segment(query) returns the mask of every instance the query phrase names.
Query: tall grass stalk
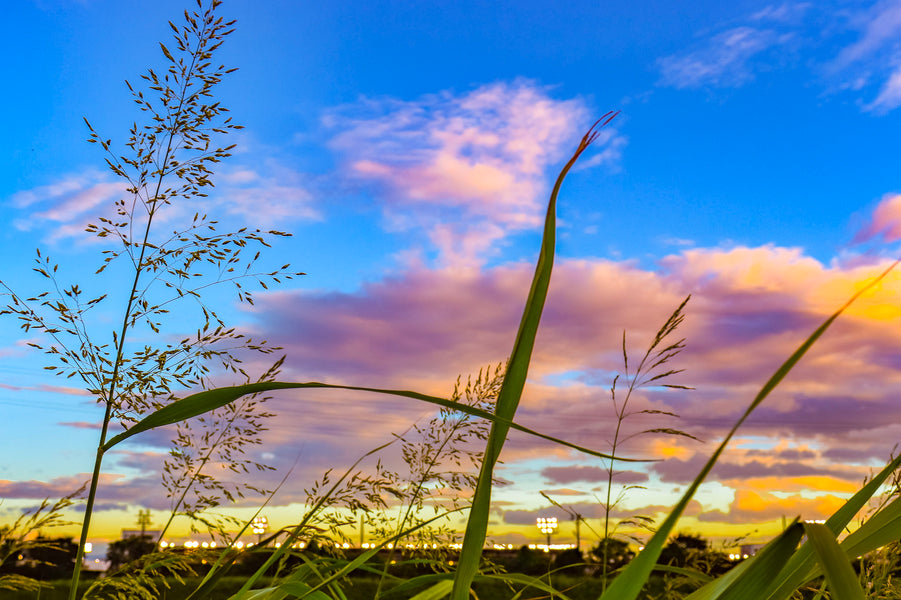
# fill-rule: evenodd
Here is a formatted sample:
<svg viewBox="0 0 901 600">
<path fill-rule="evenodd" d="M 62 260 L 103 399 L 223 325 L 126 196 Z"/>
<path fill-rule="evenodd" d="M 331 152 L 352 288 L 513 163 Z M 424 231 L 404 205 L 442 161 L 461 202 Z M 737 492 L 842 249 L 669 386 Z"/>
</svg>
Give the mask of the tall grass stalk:
<svg viewBox="0 0 901 600">
<path fill-rule="evenodd" d="M 148 94 L 126 82 L 139 109 L 148 116 L 143 125 L 133 124 L 126 145 L 130 152 L 121 156 L 114 153 L 111 139 L 102 138 L 87 120 L 90 142 L 102 147 L 108 167 L 123 184 L 124 195 L 114 203 L 115 217 L 101 217 L 85 229 L 104 242 L 103 260 L 95 274 L 126 282 L 121 320 L 106 342 L 99 342 L 90 317 L 108 299 L 106 293 L 87 299 L 80 285 L 60 286 L 57 265 L 38 250 L 35 271 L 48 281 L 48 290 L 27 299 L 0 282 L 10 300 L 0 312 L 16 316 L 23 330 L 43 333 L 42 341 L 29 344 L 48 354 L 54 362 L 46 367 L 57 374 L 80 379 L 104 408 L 69 593 L 70 600 L 75 598 L 99 486 L 100 476 L 115 420 L 127 428 L 175 399 L 175 390 L 211 387 L 211 363 L 250 382 L 238 354 L 247 351 L 269 354 L 275 349 L 228 328 L 202 296 L 212 285 L 234 285 L 240 301 L 253 304 L 252 292 L 241 285 L 246 279 L 262 286 L 301 274 L 289 271 L 289 264 L 268 273 L 255 270 L 260 251 L 247 260 L 244 253 L 284 232 L 246 229 L 217 233 L 217 222 L 198 212 L 184 229 L 163 233 L 158 231 L 159 216 L 173 203 L 204 199 L 215 164 L 230 156 L 234 145 L 217 148 L 212 139 L 236 129 L 223 105 L 212 99 L 214 89 L 232 69 L 213 63 L 213 56 L 235 24 L 216 15 L 221 0 L 197 1 L 197 11 L 184 13 L 185 23 L 180 27 L 170 22 L 174 35 L 173 51 L 161 43 L 160 48 L 169 65 L 161 75 L 151 69 L 143 78 Z M 194 518 L 212 504 L 260 491 L 246 483 L 230 484 L 201 470 L 214 458 L 228 461 L 235 470 L 266 466 L 244 457 L 244 447 L 257 441 L 268 415 L 254 398 L 248 398 L 208 417 L 203 425 L 175 422 L 178 463 L 167 463 L 163 475 L 175 514 L 180 511 Z M 135 343 L 136 334 L 164 340 L 164 321 L 173 303 L 181 301 L 194 302 L 200 322 L 195 335 L 170 343 Z M 204 427 L 227 423 L 211 448 L 206 444 Z M 188 492 L 199 496 L 185 509 Z M 191 457 L 195 452 L 203 455 L 198 466 Z"/>
</svg>

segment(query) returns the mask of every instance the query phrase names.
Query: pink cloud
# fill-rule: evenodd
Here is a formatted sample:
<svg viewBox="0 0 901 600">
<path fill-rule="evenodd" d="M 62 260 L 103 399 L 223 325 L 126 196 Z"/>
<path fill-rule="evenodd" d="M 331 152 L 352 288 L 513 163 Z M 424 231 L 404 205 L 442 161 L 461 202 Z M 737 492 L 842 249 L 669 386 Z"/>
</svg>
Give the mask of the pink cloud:
<svg viewBox="0 0 901 600">
<path fill-rule="evenodd" d="M 0 384 L 0 388 L 16 391 L 37 391 L 61 394 L 83 396 L 90 396 L 90 393 L 83 389 L 64 386 L 57 386 L 42 384 L 34 386 L 20 386 L 5 384 Z"/>
<path fill-rule="evenodd" d="M 445 93 L 411 102 L 370 103 L 367 108 L 377 114 L 367 118 L 345 118 L 336 113 L 328 121 L 344 131 L 335 136 L 334 146 L 352 158 L 351 165 L 359 176 L 384 181 L 396 193 L 387 200 L 416 204 L 421 202 L 464 207 L 469 212 L 507 223 L 533 224 L 542 209 L 538 202 L 545 189 L 545 167 L 563 158 L 579 132 L 578 124 L 587 120 L 587 111 L 578 100 L 558 101 L 548 97 L 545 90 L 525 81 L 512 84 L 500 83 L 484 86 L 460 97 Z"/>
<path fill-rule="evenodd" d="M 90 422 L 79 421 L 77 422 L 62 422 L 58 425 L 80 429 L 100 430 L 103 424 Z"/>
<path fill-rule="evenodd" d="M 854 239 L 854 243 L 861 243 L 880 237 L 885 242 L 894 242 L 901 238 L 901 195 L 895 194 L 887 194 L 880 202 L 874 210 L 869 223 L 858 232 Z"/>
<path fill-rule="evenodd" d="M 381 199 L 386 205 L 387 219 L 394 228 L 424 227 L 442 252 L 450 250 L 442 227 L 463 238 L 467 247 L 444 256 L 445 264 L 460 258 L 464 266 L 474 262 L 476 248 L 481 253 L 508 232 L 539 224 L 547 191 L 547 169 L 566 157 L 589 122 L 587 109 L 581 99 L 559 100 L 550 97 L 549 90 L 526 80 L 485 85 L 464 94 L 445 92 L 411 101 L 385 99 L 364 101 L 332 112 L 324 120 L 326 126 L 336 131 L 331 146 L 344 156 L 349 170 L 359 181 L 372 182 L 382 187 Z M 612 128 L 607 129 L 583 167 L 601 162 L 615 163 L 626 140 Z M 463 209 L 453 214 L 447 208 Z"/>
<path fill-rule="evenodd" d="M 626 435 L 654 427 L 675 427 L 712 441 L 723 434 L 772 373 L 815 327 L 884 265 L 854 266 L 824 265 L 794 248 L 690 249 L 665 259 L 661 270 L 645 270 L 632 263 L 597 260 L 562 260 L 557 266 L 518 421 L 539 431 L 604 451 L 615 427 L 608 393 L 613 373 L 622 368 L 621 339 L 625 329 L 630 357 L 635 361 L 660 325 L 690 290 L 693 294 L 681 332 L 689 345 L 673 366 L 687 369 L 675 382 L 696 386 L 694 391 L 646 389 L 633 396 L 633 407 L 676 411 L 683 418 L 639 417 L 626 423 Z M 487 269 L 415 268 L 366 285 L 356 292 L 276 292 L 257 298 L 255 334 L 285 347 L 289 358 L 286 377 L 418 390 L 447 396 L 456 377 L 507 357 L 533 267 L 521 262 Z M 837 481 L 859 481 L 861 465 L 814 464 L 810 454 L 815 447 L 820 461 L 831 452 L 854 452 L 865 462 L 886 455 L 901 432 L 901 408 L 896 407 L 895 390 L 901 379 L 901 329 L 889 327 L 901 314 L 888 312 L 901 290 L 901 279 L 892 277 L 876 293 L 868 294 L 815 346 L 797 369 L 747 423 L 743 433 L 766 440 L 790 439 L 808 450 L 778 450 L 778 460 L 766 462 L 763 455 L 727 454 L 713 477 L 732 484 L 742 477 L 830 477 Z M 279 396 L 274 405 L 286 418 L 272 433 L 276 456 L 293 455 L 288 441 L 301 429 L 310 443 L 325 444 L 337 462 L 348 461 L 431 409 L 410 401 L 377 396 L 324 393 Z M 655 458 L 668 447 L 675 457 L 654 467 L 669 481 L 683 483 L 695 477 L 710 446 L 676 438 L 636 437 L 621 449 L 628 457 Z M 505 468 L 513 468 L 535 458 L 569 458 L 569 451 L 514 432 L 504 451 Z M 588 461 L 580 464 L 597 475 L 605 465 Z M 337 448 L 333 440 L 362 439 L 366 440 Z M 619 465 L 617 469 L 644 472 L 648 466 Z M 550 472 L 554 483 L 576 480 Z"/>
</svg>

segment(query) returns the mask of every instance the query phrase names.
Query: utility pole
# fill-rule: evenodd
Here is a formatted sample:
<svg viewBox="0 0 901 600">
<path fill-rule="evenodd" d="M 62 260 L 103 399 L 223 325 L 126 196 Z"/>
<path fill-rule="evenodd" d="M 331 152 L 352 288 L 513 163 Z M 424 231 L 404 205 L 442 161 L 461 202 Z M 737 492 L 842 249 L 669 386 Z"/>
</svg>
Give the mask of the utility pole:
<svg viewBox="0 0 901 600">
<path fill-rule="evenodd" d="M 138 526 L 140 527 L 142 540 L 146 535 L 147 527 L 151 524 L 150 513 L 149 509 L 145 510 L 139 510 L 137 521 Z"/>
<path fill-rule="evenodd" d="M 582 517 L 579 513 L 572 512 L 571 514 L 573 519 L 575 520 L 576 546 L 577 550 L 581 553 L 580 534 L 580 526 Z"/>
</svg>

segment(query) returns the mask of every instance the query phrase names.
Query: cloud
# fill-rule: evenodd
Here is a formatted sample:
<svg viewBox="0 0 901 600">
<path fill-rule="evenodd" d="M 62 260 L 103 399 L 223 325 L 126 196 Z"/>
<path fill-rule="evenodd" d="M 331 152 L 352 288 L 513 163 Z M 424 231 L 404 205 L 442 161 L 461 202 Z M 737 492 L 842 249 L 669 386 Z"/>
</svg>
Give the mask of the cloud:
<svg viewBox="0 0 901 600">
<path fill-rule="evenodd" d="M 315 205 L 315 198 L 311 188 L 311 184 L 304 175 L 274 159 L 268 159 L 254 169 L 244 165 L 225 171 L 219 178 L 220 182 L 217 186 L 217 204 L 226 214 L 239 217 L 241 223 L 250 224 L 255 227 L 271 227 L 290 222 L 320 220 L 324 217 Z"/>
<path fill-rule="evenodd" d="M 616 424 L 609 389 L 615 373 L 622 371 L 623 331 L 632 369 L 661 325 L 690 290 L 693 295 L 678 333 L 688 345 L 671 366 L 685 370 L 673 379 L 696 390 L 642 388 L 630 396 L 630 408 L 670 410 L 682 416 L 677 422 L 660 415 L 638 415 L 625 421 L 624 435 L 672 425 L 714 442 L 724 434 L 774 371 L 838 306 L 889 263 L 880 259 L 867 264 L 822 263 L 798 249 L 770 245 L 753 248 L 690 248 L 668 256 L 652 269 L 633 262 L 596 259 L 558 260 L 517 421 L 539 431 L 602 451 L 608 450 Z M 517 261 L 488 268 L 412 267 L 350 292 L 299 290 L 265 293 L 248 310 L 248 333 L 285 347 L 284 378 L 414 390 L 448 396 L 456 377 L 507 358 L 534 268 Z M 710 477 L 724 486 L 744 486 L 768 503 L 765 493 L 778 484 L 786 490 L 840 497 L 901 438 L 901 411 L 895 393 L 901 380 L 900 275 L 891 275 L 876 289 L 866 294 L 827 332 L 743 427 L 744 445 L 730 449 Z M 276 394 L 270 405 L 277 414 L 256 453 L 268 452 L 279 473 L 260 474 L 260 485 L 273 485 L 301 458 L 275 502 L 281 505 L 304 498 L 303 488 L 329 468 L 342 469 L 413 422 L 434 415 L 434 408 L 412 400 L 354 392 L 313 390 Z M 605 480 L 602 465 L 577 458 L 568 450 L 513 432 L 503 454 L 502 476 L 516 481 L 523 497 L 552 485 Z M 654 466 L 617 467 L 652 474 L 647 483 L 682 484 L 695 478 L 711 448 L 683 439 L 651 435 L 635 437 L 619 449 L 629 457 L 659 458 L 664 452 L 672 457 Z M 110 478 L 104 502 L 127 503 L 154 497 L 155 506 L 165 507 L 152 457 L 121 456 L 123 472 L 139 469 L 139 476 Z M 0 494 L 9 498 L 56 496 L 68 481 L 2 483 Z M 749 514 L 754 505 L 750 496 L 735 506 Z M 534 523 L 534 512 L 517 516 L 509 516 Z M 388 464 L 400 464 L 393 446 Z M 622 399 L 626 379 L 619 380 L 618 398 Z M 530 507 L 525 503 L 508 507 L 512 511 Z"/>
<path fill-rule="evenodd" d="M 884 114 L 898 107 L 901 103 L 901 66 L 896 66 L 880 90 L 876 98 L 865 106 L 865 110 L 880 114 Z"/>
<path fill-rule="evenodd" d="M 804 53 L 809 75 L 836 91 L 846 91 L 860 96 L 869 95 L 871 100 L 858 102 L 861 110 L 883 115 L 901 105 L 901 3 L 897 0 L 885 0 L 862 9 L 842 7 L 840 11 L 831 3 L 787 3 L 767 6 L 749 15 L 739 25 L 735 23 L 702 39 L 696 47 L 658 59 L 657 64 L 660 74 L 658 85 L 684 89 L 740 87 L 752 81 L 758 73 L 794 64 L 793 58 Z M 823 60 L 822 47 L 827 44 L 841 48 L 832 59 Z M 849 31 L 858 37 L 850 43 L 846 41 Z"/>
<path fill-rule="evenodd" d="M 507 232 L 539 224 L 547 188 L 547 169 L 563 160 L 573 148 L 590 121 L 587 108 L 581 99 L 559 100 L 550 97 L 550 89 L 526 80 L 488 84 L 462 94 L 444 92 L 410 101 L 391 99 L 367 99 L 332 111 L 323 120 L 327 128 L 335 132 L 330 146 L 343 156 L 347 171 L 359 181 L 375 184 L 386 211 L 386 219 L 394 229 L 425 228 L 447 262 L 471 264 Z M 611 126 L 600 137 L 591 156 L 585 157 L 591 164 L 614 163 L 626 141 Z M 450 248 L 449 239 L 459 240 Z"/>
<path fill-rule="evenodd" d="M 82 429 L 86 429 L 97 430 L 102 429 L 102 423 L 95 423 L 89 422 L 79 421 L 77 422 L 60 422 L 59 425 L 73 428 Z"/>
<path fill-rule="evenodd" d="M 11 198 L 11 202 L 14 207 L 28 211 L 28 216 L 18 218 L 13 221 L 14 226 L 21 231 L 31 231 L 37 229 L 49 229 L 45 239 L 51 242 L 83 233 L 85 228 L 90 222 L 95 221 L 98 214 L 108 214 L 114 202 L 124 196 L 126 191 L 124 182 L 110 181 L 105 174 L 93 170 L 89 170 L 83 174 L 65 176 L 51 184 L 17 192 Z"/>
<path fill-rule="evenodd" d="M 717 34 L 707 41 L 702 49 L 661 58 L 657 63 L 662 75 L 659 84 L 679 89 L 709 86 L 716 87 L 738 87 L 752 80 L 756 71 L 763 65 L 755 63 L 755 59 L 769 50 L 789 42 L 791 35 L 780 34 L 773 30 L 744 26 L 739 26 Z"/>
<path fill-rule="evenodd" d="M 852 481 L 856 483 L 860 481 L 860 474 L 858 470 L 851 471 L 842 467 L 832 466 L 822 467 L 809 465 L 805 462 L 782 460 L 752 460 L 744 462 L 733 462 L 721 459 L 716 463 L 707 480 L 720 480 L 732 483 L 749 481 L 755 479 L 806 479 L 810 482 L 817 483 L 813 476 L 826 476 L 838 481 Z M 651 470 L 659 476 L 661 481 L 682 484 L 692 482 L 709 458 L 706 454 L 695 454 L 691 459 L 685 460 L 671 458 L 652 466 Z"/>
<path fill-rule="evenodd" d="M 517 421 L 542 432 L 605 452 L 615 424 L 608 391 L 614 374 L 622 369 L 622 331 L 633 366 L 661 324 L 690 290 L 693 295 L 678 333 L 688 344 L 671 366 L 687 369 L 673 380 L 697 388 L 691 391 L 648 388 L 634 393 L 630 408 L 670 410 L 681 415 L 679 421 L 658 415 L 637 416 L 625 422 L 624 436 L 657 427 L 676 427 L 713 442 L 727 431 L 768 378 L 807 336 L 887 261 L 865 265 L 823 264 L 796 248 L 765 246 L 754 248 L 691 248 L 665 258 L 655 270 L 629 262 L 566 259 L 558 261 Z M 291 291 L 268 293 L 257 298 L 252 332 L 286 348 L 286 377 L 422 391 L 447 396 L 456 375 L 476 372 L 481 366 L 504 360 L 510 349 L 533 267 L 523 262 L 478 269 L 412 267 L 351 292 Z M 901 412 L 894 395 L 901 378 L 901 330 L 894 326 L 901 316 L 897 301 L 901 287 L 901 276 L 891 275 L 880 288 L 863 296 L 819 341 L 783 383 L 750 418 L 741 432 L 771 449 L 729 450 L 711 478 L 729 487 L 749 480 L 761 486 L 782 482 L 787 490 L 817 490 L 838 496 L 847 492 L 901 435 Z M 283 415 L 264 445 L 283 465 L 297 454 L 299 430 L 307 441 L 312 466 L 344 464 L 432 409 L 416 402 L 373 395 L 321 392 L 280 395 L 272 406 Z M 605 480 L 602 465 L 587 462 L 569 467 L 570 451 L 513 432 L 504 451 L 501 475 L 537 491 L 553 485 Z M 633 458 L 659 458 L 664 451 L 673 457 L 652 467 L 626 467 L 642 480 L 644 470 L 668 483 L 682 484 L 695 478 L 712 447 L 688 440 L 651 435 L 632 438 L 620 451 Z M 536 458 L 560 460 L 527 473 L 519 470 Z M 854 454 L 858 461 L 847 465 L 828 462 L 826 457 Z"/>
<path fill-rule="evenodd" d="M 859 38 L 851 44 L 844 46 L 835 58 L 826 65 L 828 74 L 844 78 L 842 87 L 858 94 L 879 85 L 879 90 L 873 100 L 862 105 L 862 109 L 877 114 L 885 114 L 901 105 L 901 29 L 901 3 L 896 0 L 884 0 L 857 12 L 849 13 L 850 27 L 859 31 Z"/>
<path fill-rule="evenodd" d="M 94 240 L 91 236 L 85 236 L 85 228 L 91 223 L 97 223 L 100 216 L 109 217 L 114 214 L 114 202 L 131 198 L 123 181 L 110 180 L 110 175 L 89 169 L 83 174 L 63 176 L 51 184 L 17 192 L 10 199 L 12 205 L 28 214 L 13 221 L 14 226 L 21 231 L 46 230 L 45 241 L 54 242 L 81 236 Z M 236 217 L 242 226 L 267 227 L 293 221 L 322 219 L 321 213 L 314 207 L 314 197 L 304 176 L 274 160 L 264 161 L 254 169 L 247 166 L 237 166 L 224 172 L 217 180 L 220 184 L 214 191 L 208 192 L 224 215 Z M 206 213 L 210 198 L 183 198 L 159 211 L 155 221 L 159 225 L 174 221 L 181 216 Z M 135 218 L 138 223 L 146 219 L 146 215 L 138 207 Z"/>
<path fill-rule="evenodd" d="M 758 523 L 780 519 L 784 517 L 790 520 L 797 517 L 808 520 L 828 518 L 844 504 L 845 500 L 834 495 L 822 495 L 811 498 L 798 495 L 783 497 L 767 492 L 760 493 L 747 490 L 737 490 L 728 512 L 712 511 L 700 514 L 696 517 L 701 521 L 745 524 L 743 523 Z"/>
<path fill-rule="evenodd" d="M 802 3 L 784 3 L 777 5 L 769 5 L 751 15 L 751 20 L 756 21 L 771 21 L 783 23 L 788 22 L 795 23 L 804 17 L 813 6 L 811 3 Z"/>
<path fill-rule="evenodd" d="M 883 1 L 874 4 L 866 10 L 853 15 L 851 20 L 862 32 L 860 38 L 855 42 L 843 48 L 834 61 L 833 68 L 844 68 L 856 63 L 868 60 L 895 45 L 901 35 L 901 3 L 896 0 Z"/>
<path fill-rule="evenodd" d="M 18 481 L 0 480 L 0 497 L 12 499 L 39 499 L 48 498 L 55 499 L 70 495 L 78 490 L 81 486 L 90 481 L 90 474 L 80 474 L 75 476 L 55 478 L 47 482 L 34 480 Z"/>
<path fill-rule="evenodd" d="M 503 522 L 508 524 L 535 525 L 537 517 L 556 517 L 560 523 L 573 520 L 572 514 L 557 507 L 549 506 L 548 507 L 531 510 L 506 510 L 503 514 Z M 631 509 L 615 509 L 609 512 L 610 518 L 616 520 L 625 519 L 638 515 L 653 517 L 668 514 L 672 510 L 671 506 L 653 504 L 641 506 Z M 598 502 L 590 503 L 584 503 L 566 504 L 567 509 L 579 515 L 584 519 L 603 519 L 606 513 L 602 504 Z M 703 512 L 703 506 L 696 500 L 691 500 L 685 511 L 683 516 L 695 516 Z"/>
<path fill-rule="evenodd" d="M 40 384 L 33 386 L 20 386 L 5 384 L 0 384 L 0 388 L 16 391 L 34 391 L 47 392 L 57 394 L 62 394 L 82 396 L 90 396 L 91 394 L 87 391 L 83 389 L 63 386 L 57 386 L 44 384 Z"/>
<path fill-rule="evenodd" d="M 567 488 L 558 488 L 554 489 L 544 490 L 544 493 L 551 497 L 562 496 L 584 496 L 585 492 L 578 490 Z"/>
<path fill-rule="evenodd" d="M 561 484 L 580 482 L 593 483 L 602 482 L 606 484 L 608 477 L 608 472 L 606 468 L 578 465 L 573 466 L 547 467 L 541 471 L 541 475 L 551 482 Z M 614 481 L 619 484 L 642 483 L 648 481 L 648 475 L 644 473 L 631 471 L 617 471 L 614 475 Z"/>
<path fill-rule="evenodd" d="M 854 238 L 853 243 L 858 244 L 870 241 L 877 238 L 886 243 L 894 242 L 901 239 L 901 194 L 886 194 L 874 210 L 868 223 L 858 231 Z"/>
</svg>

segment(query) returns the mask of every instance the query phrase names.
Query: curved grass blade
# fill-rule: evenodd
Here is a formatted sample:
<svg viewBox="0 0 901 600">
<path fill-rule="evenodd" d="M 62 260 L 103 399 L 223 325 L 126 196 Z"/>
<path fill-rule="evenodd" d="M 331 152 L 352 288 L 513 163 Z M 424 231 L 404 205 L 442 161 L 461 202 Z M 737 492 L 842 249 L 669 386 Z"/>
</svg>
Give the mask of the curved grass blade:
<svg viewBox="0 0 901 600">
<path fill-rule="evenodd" d="M 444 579 L 410 598 L 410 600 L 440 600 L 449 594 L 453 586 L 453 581 L 449 579 Z"/>
<path fill-rule="evenodd" d="M 495 414 L 502 419 L 493 421 L 490 431 L 470 511 L 451 598 L 455 600 L 468 600 L 470 593 L 470 586 L 478 570 L 489 518 L 491 490 L 495 465 L 504 444 L 520 400 L 527 376 L 539 323 L 546 299 L 554 260 L 556 227 L 556 201 L 562 182 L 579 157 L 599 135 L 599 129 L 611 121 L 617 113 L 610 112 L 595 123 L 583 137 L 573 155 L 563 168 L 556 181 L 549 199 L 541 247 L 529 293 L 495 408 Z"/>
<path fill-rule="evenodd" d="M 862 295 L 871 289 L 894 269 L 901 261 L 895 261 L 879 275 L 869 282 L 858 291 L 841 307 L 821 324 L 777 370 L 764 385 L 752 402 L 726 436 L 677 504 L 642 551 L 629 564 L 621 575 L 617 577 L 601 596 L 601 600 L 634 600 L 644 585 L 660 554 L 666 541 L 697 489 L 705 479 L 736 432 L 750 415 L 778 385 L 813 345 L 848 307 Z"/>
<path fill-rule="evenodd" d="M 819 562 L 825 574 L 827 583 L 832 597 L 838 600 L 864 600 L 864 593 L 846 555 L 839 546 L 833 533 L 823 524 L 805 522 L 803 525 L 809 542 L 815 551 Z"/>
<path fill-rule="evenodd" d="M 289 534 L 287 540 L 269 558 L 261 567 L 248 578 L 238 593 L 249 591 L 254 584 L 281 555 L 286 552 L 312 517 L 325 503 L 338 487 L 354 470 L 362 461 L 388 446 L 394 444 L 394 439 L 369 451 L 356 460 L 306 514 L 299 524 L 297 524 Z M 187 600 L 206 598 L 239 556 L 240 552 L 230 554 L 227 558 L 224 553 L 213 566 L 199 586 L 188 596 Z M 260 542 L 263 546 L 275 541 L 285 530 L 279 530 Z M 251 524 L 252 519 L 246 522 L 239 535 L 243 534 Z M 258 516 L 264 507 L 260 507 L 254 516 Z M 270 501 L 275 492 L 267 498 L 266 505 Z M 285 482 L 284 478 L 279 487 Z"/>
<path fill-rule="evenodd" d="M 803 527 L 796 520 L 777 537 L 770 542 L 755 555 L 734 568 L 729 573 L 715 580 L 686 597 L 685 600 L 758 600 L 770 584 L 771 578 L 777 575 L 795 551 L 804 532 Z"/>
<path fill-rule="evenodd" d="M 901 498 L 898 498 L 870 518 L 858 529 L 842 541 L 841 547 L 850 558 L 861 556 L 894 541 L 901 539 Z"/>
<path fill-rule="evenodd" d="M 435 587 L 442 581 L 446 581 L 450 584 L 448 588 L 448 593 L 452 587 L 453 573 L 430 573 L 432 574 L 419 575 L 402 581 L 379 596 L 380 600 L 387 600 L 396 596 L 406 598 L 409 593 L 424 586 Z"/>
<path fill-rule="evenodd" d="M 770 591 L 764 597 L 768 600 L 783 600 L 789 598 L 797 588 L 820 574 L 811 546 L 806 543 L 790 560 L 778 578 L 771 584 Z M 836 536 L 843 531 L 853 518 L 877 492 L 879 488 L 895 470 L 901 466 L 901 455 L 891 461 L 874 477 L 826 521 L 825 526 Z M 859 529 L 843 541 L 842 546 L 850 556 L 858 556 L 887 543 L 891 539 L 865 550 L 857 551 L 855 540 L 866 539 L 870 530 L 875 526 L 875 533 L 883 535 L 892 529 L 886 518 L 891 513 L 885 512 L 891 507 L 886 507 L 870 519 Z M 901 536 L 897 533 L 894 540 Z"/>
<path fill-rule="evenodd" d="M 672 573 L 680 576 L 686 579 L 692 580 L 703 586 L 708 584 L 715 580 L 713 577 L 694 568 L 680 567 L 670 565 L 658 564 L 654 566 L 654 571 Z M 612 571 L 611 573 L 616 573 L 616 571 Z"/>
<path fill-rule="evenodd" d="M 268 391 L 288 389 L 326 389 L 360 391 L 410 398 L 465 413 L 497 423 L 501 423 L 508 427 L 570 448 L 585 454 L 606 459 L 613 458 L 607 454 L 586 448 L 536 431 L 513 422 L 511 418 L 506 418 L 466 404 L 411 391 L 330 384 L 318 382 L 293 383 L 288 382 L 260 382 L 243 385 L 223 387 L 199 392 L 178 400 L 150 414 L 127 430 L 111 438 L 102 448 L 104 452 L 135 435 L 154 428 L 172 424 L 192 418 L 233 402 L 244 395 Z M 646 459 L 615 458 L 623 462 L 653 462 Z"/>
<path fill-rule="evenodd" d="M 488 580 L 498 580 L 521 584 L 524 586 L 516 595 L 517 598 L 521 597 L 524 591 L 530 588 L 534 588 L 548 594 L 547 597 L 562 600 L 572 600 L 565 593 L 555 588 L 551 585 L 540 578 L 518 573 L 505 573 L 501 574 L 482 575 L 477 577 L 475 581 Z"/>
<path fill-rule="evenodd" d="M 397 541 L 417 530 L 428 525 L 437 520 L 445 517 L 449 513 L 443 513 L 436 516 L 383 541 L 379 545 L 372 548 L 354 558 L 321 582 L 311 588 L 312 591 L 317 591 L 345 577 L 364 564 L 389 544 Z"/>
<path fill-rule="evenodd" d="M 263 588 L 249 591 L 242 594 L 237 594 L 230 596 L 228 600 L 283 600 L 290 597 L 299 598 L 306 598 L 310 600 L 334 600 L 323 592 L 319 591 L 313 591 L 310 586 L 302 582 L 289 582 L 276 587 Z"/>
</svg>

